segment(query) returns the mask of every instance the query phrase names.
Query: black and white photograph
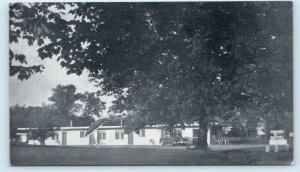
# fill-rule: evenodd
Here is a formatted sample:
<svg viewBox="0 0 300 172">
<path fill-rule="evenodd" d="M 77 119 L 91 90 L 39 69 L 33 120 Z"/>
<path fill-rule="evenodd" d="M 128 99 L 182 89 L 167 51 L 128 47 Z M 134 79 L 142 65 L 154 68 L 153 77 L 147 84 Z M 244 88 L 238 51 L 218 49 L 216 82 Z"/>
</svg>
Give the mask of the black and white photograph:
<svg viewBox="0 0 300 172">
<path fill-rule="evenodd" d="M 205 1 L 161 2 L 146 2 L 15 2 L 9 4 L 9 114 L 9 160 L 11 166 L 218 166 L 253 165 L 257 166 L 284 165 L 289 166 L 294 164 L 293 71 L 293 1 Z"/>
</svg>

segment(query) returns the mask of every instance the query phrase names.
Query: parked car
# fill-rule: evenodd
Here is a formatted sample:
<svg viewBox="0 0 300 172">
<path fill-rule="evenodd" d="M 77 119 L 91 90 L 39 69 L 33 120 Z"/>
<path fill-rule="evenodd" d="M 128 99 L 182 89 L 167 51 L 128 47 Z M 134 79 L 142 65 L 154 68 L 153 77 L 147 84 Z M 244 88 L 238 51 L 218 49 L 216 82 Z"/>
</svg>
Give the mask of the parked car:
<svg viewBox="0 0 300 172">
<path fill-rule="evenodd" d="M 160 142 L 163 146 L 172 146 L 173 142 L 174 144 L 175 139 L 172 137 L 164 137 L 166 138 L 162 138 L 161 137 Z"/>
<path fill-rule="evenodd" d="M 178 136 L 174 138 L 174 143 L 173 141 L 172 146 L 186 146 L 190 145 L 190 144 L 187 139 L 184 138 L 180 136 Z"/>
<path fill-rule="evenodd" d="M 186 146 L 190 145 L 190 144 L 187 139 L 184 138 L 179 136 L 175 136 L 177 137 L 168 137 L 162 138 L 160 139 L 160 143 L 164 146 Z"/>
</svg>

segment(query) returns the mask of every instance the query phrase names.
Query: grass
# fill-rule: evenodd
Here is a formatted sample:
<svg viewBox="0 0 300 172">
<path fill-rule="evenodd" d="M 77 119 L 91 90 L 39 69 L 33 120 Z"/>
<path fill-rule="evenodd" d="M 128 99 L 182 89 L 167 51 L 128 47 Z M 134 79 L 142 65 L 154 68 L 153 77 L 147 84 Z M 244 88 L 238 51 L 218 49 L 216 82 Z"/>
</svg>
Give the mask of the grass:
<svg viewBox="0 0 300 172">
<path fill-rule="evenodd" d="M 26 166 L 37 165 L 41 166 L 46 165 L 103 165 L 107 166 L 116 165 L 288 165 L 292 163 L 293 159 L 293 151 L 281 151 L 278 153 L 271 152 L 269 153 L 265 153 L 263 147 L 259 148 L 217 151 L 208 150 L 208 151 L 195 150 L 175 149 L 171 147 L 166 148 L 145 146 L 143 147 L 136 146 L 128 147 L 124 146 L 120 147 L 102 147 L 98 148 L 94 147 L 55 147 L 48 146 L 44 147 L 38 146 L 11 146 L 10 154 L 11 161 L 11 165 L 16 166 Z"/>
</svg>

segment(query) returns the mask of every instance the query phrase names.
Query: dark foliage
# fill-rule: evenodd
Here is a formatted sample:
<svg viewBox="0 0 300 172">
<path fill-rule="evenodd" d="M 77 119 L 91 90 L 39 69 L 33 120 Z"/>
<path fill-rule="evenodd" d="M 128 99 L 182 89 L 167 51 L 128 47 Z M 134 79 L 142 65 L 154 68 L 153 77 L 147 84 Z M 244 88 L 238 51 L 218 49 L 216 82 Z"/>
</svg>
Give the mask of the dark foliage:
<svg viewBox="0 0 300 172">
<path fill-rule="evenodd" d="M 41 4 L 37 3 L 30 3 L 30 7 L 17 3 L 10 6 L 10 31 L 11 42 L 16 41 L 20 38 L 27 39 L 29 44 L 37 40 L 40 46 L 39 55 L 42 59 L 59 55 L 58 60 L 62 67 L 66 68 L 69 74 L 73 73 L 80 75 L 85 68 L 90 72 L 91 81 L 99 86 L 100 94 L 117 94 L 117 99 L 114 103 L 113 111 L 118 112 L 128 111 L 133 112 L 135 121 L 139 127 L 161 123 L 169 124 L 170 131 L 175 124 L 180 124 L 196 122 L 201 123 L 198 146 L 206 149 L 206 131 L 210 124 L 218 119 L 230 121 L 234 118 L 239 118 L 245 121 L 254 119 L 257 121 L 262 120 L 274 113 L 285 114 L 292 114 L 292 38 L 292 2 L 238 2 L 200 3 L 195 3 L 56 3 Z M 61 17 L 64 11 L 73 17 L 69 20 L 65 20 Z M 46 37 L 52 42 L 46 45 L 40 39 Z M 49 6 L 56 8 L 58 12 L 49 12 Z M 19 58 L 12 58 L 24 62 L 23 56 Z M 66 6 L 73 7 L 65 11 Z"/>
</svg>

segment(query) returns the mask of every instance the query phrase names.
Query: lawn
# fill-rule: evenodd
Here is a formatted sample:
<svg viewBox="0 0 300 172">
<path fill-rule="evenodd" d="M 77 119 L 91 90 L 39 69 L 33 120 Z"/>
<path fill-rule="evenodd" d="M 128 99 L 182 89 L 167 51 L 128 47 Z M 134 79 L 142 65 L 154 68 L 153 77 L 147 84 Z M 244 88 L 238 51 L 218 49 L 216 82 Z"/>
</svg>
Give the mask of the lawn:
<svg viewBox="0 0 300 172">
<path fill-rule="evenodd" d="M 293 157 L 293 151 L 281 151 L 278 153 L 270 152 L 272 153 L 265 153 L 263 147 L 248 149 L 222 150 L 224 151 L 216 150 L 212 151 L 190 150 L 168 147 L 167 148 L 146 146 L 126 147 L 127 146 L 117 147 L 109 146 L 97 148 L 95 147 L 55 147 L 48 146 L 44 147 L 38 146 L 11 146 L 11 165 L 15 166 L 30 165 L 104 165 L 108 166 L 113 165 L 286 165 L 291 164 Z"/>
</svg>

